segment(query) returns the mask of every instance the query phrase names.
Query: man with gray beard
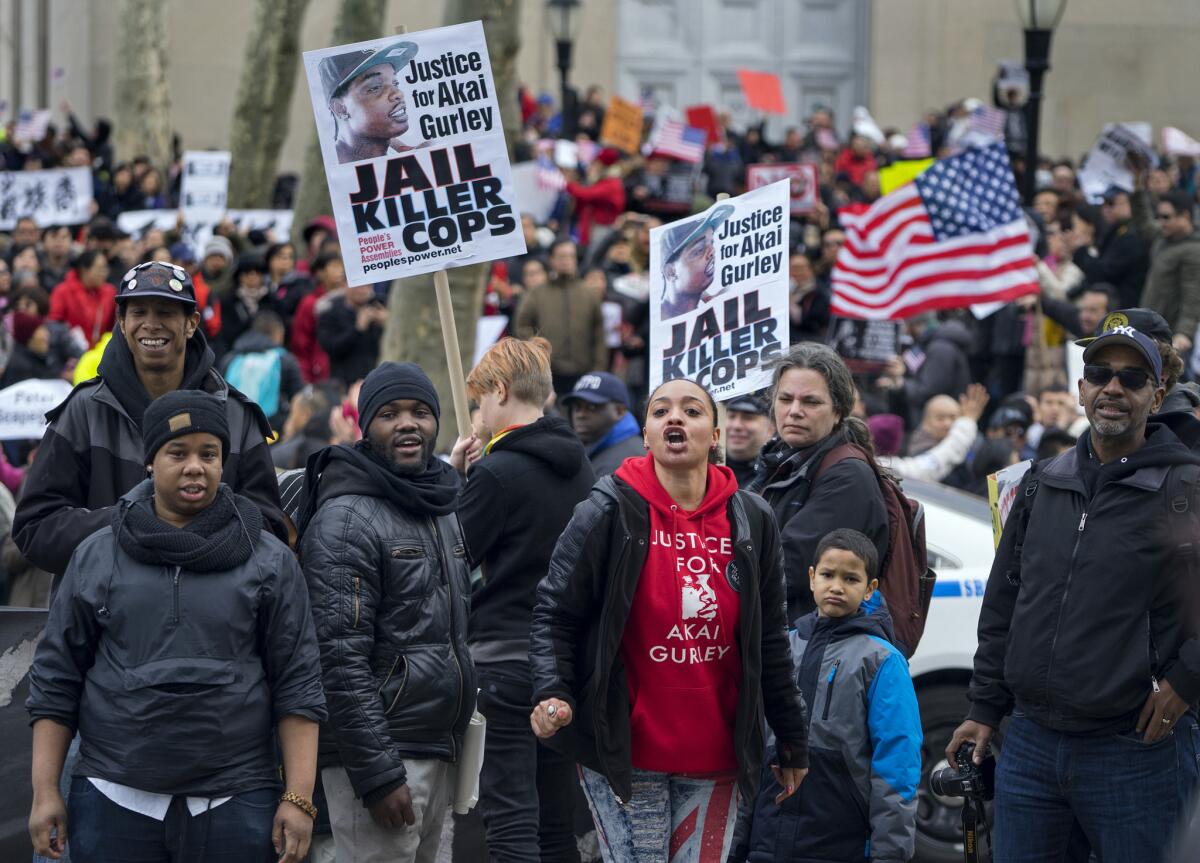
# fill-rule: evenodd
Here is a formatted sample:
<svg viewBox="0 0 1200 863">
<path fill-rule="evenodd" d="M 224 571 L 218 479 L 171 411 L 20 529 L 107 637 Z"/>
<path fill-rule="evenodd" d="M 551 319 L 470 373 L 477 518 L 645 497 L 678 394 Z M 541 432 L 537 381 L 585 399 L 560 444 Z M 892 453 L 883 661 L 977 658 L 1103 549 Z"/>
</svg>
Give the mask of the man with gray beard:
<svg viewBox="0 0 1200 863">
<path fill-rule="evenodd" d="M 1092 427 L 1071 450 L 1035 465 L 1017 492 L 988 581 L 980 617 L 968 716 L 946 748 L 951 759 L 964 743 L 974 743 L 974 762 L 981 763 L 1000 720 L 1011 714 L 996 775 L 994 860 L 1087 860 L 1091 851 L 1103 860 L 1162 860 L 1197 784 L 1197 703 L 1200 699 L 1200 646 L 1195 617 L 1200 459 L 1180 440 L 1196 432 L 1194 416 L 1181 412 L 1153 417 L 1164 397 L 1162 357 L 1152 338 L 1126 323 L 1112 322 L 1110 328 L 1086 342 L 1079 400 Z"/>
</svg>

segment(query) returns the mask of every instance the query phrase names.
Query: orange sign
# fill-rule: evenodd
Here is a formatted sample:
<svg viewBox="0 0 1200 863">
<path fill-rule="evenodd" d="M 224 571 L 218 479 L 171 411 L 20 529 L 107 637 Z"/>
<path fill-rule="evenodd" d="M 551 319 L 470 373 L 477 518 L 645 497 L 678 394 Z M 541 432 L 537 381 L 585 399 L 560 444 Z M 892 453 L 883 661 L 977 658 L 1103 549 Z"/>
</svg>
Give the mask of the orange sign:
<svg viewBox="0 0 1200 863">
<path fill-rule="evenodd" d="M 643 124 L 643 109 L 637 104 L 613 95 L 606 111 L 600 137 L 601 144 L 619 149 L 628 154 L 636 154 L 641 147 Z"/>
</svg>

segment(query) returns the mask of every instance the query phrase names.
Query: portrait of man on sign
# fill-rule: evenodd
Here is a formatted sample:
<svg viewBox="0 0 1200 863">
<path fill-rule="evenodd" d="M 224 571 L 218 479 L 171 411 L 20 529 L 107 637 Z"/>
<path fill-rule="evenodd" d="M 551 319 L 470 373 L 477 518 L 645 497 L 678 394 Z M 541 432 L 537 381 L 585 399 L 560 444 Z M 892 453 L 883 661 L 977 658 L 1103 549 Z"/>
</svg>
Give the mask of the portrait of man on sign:
<svg viewBox="0 0 1200 863">
<path fill-rule="evenodd" d="M 666 320 L 694 310 L 700 302 L 710 299 L 720 292 L 712 290 L 714 280 L 716 252 L 714 243 L 715 233 L 734 211 L 733 205 L 721 205 L 712 210 L 707 216 L 670 226 L 662 238 L 663 280 L 664 285 L 660 308 L 660 320 Z"/>
<path fill-rule="evenodd" d="M 418 47 L 414 42 L 400 41 L 375 51 L 362 50 L 325 58 L 320 62 L 319 69 L 327 104 L 334 121 L 336 153 L 340 164 L 387 155 L 389 148 L 400 153 L 414 148 L 399 139 L 410 129 L 405 92 L 400 87 L 400 71 L 417 55 Z"/>
</svg>

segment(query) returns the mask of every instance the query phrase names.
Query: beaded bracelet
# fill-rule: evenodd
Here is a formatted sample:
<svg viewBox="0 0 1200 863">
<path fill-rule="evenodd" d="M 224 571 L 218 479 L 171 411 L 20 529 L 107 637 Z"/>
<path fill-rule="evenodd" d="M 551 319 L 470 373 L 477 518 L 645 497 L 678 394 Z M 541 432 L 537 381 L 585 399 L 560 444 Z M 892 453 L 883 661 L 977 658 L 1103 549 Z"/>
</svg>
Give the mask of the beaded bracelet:
<svg viewBox="0 0 1200 863">
<path fill-rule="evenodd" d="M 287 802 L 292 804 L 299 808 L 311 818 L 315 820 L 317 818 L 318 810 L 316 806 L 310 801 L 296 793 L 291 791 L 286 791 L 281 797 L 281 802 Z"/>
</svg>

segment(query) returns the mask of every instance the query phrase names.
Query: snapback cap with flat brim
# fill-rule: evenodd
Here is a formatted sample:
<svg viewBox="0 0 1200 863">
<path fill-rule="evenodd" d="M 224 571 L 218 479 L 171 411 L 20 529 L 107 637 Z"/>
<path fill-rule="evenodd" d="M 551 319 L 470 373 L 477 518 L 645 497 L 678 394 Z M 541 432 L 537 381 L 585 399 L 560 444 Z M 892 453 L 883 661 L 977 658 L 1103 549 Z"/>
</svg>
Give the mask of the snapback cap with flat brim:
<svg viewBox="0 0 1200 863">
<path fill-rule="evenodd" d="M 116 302 L 121 303 L 131 299 L 147 297 L 160 297 L 173 300 L 195 307 L 196 301 L 194 286 L 186 270 L 170 262 L 153 261 L 140 264 L 126 272 L 115 297 Z"/>
<path fill-rule="evenodd" d="M 340 90 L 356 78 L 375 66 L 387 64 L 398 71 L 408 64 L 418 53 L 418 44 L 408 41 L 399 41 L 374 51 L 362 50 L 326 57 L 319 62 L 319 72 L 327 104 L 331 101 Z"/>
</svg>

